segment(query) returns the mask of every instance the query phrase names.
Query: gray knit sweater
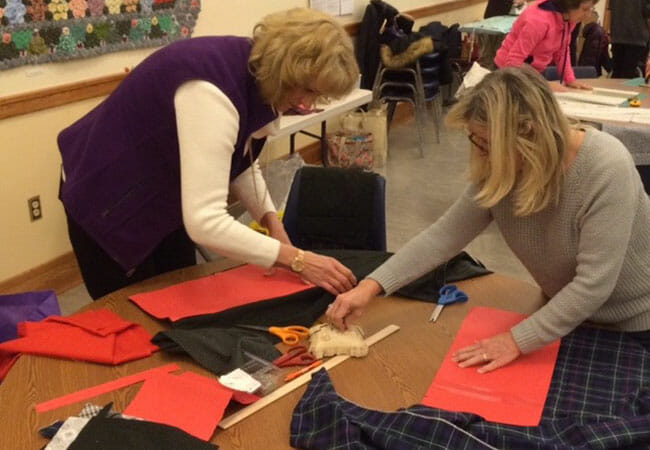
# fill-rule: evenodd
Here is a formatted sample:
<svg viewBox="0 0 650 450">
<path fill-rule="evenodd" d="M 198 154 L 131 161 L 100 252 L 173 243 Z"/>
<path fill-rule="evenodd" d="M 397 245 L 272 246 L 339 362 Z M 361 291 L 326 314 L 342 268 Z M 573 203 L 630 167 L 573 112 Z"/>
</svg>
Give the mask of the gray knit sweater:
<svg viewBox="0 0 650 450">
<path fill-rule="evenodd" d="M 477 188 L 472 184 L 442 217 L 410 241 L 392 257 L 368 276 L 377 281 L 388 295 L 455 255 L 494 220 L 509 246 L 529 271 L 550 300 L 535 313 L 512 328 L 512 333 L 521 351 L 527 353 L 566 335 L 582 322 L 587 320 L 626 331 L 650 330 L 650 199 L 646 194 L 629 152 L 620 142 L 608 134 L 588 128 L 582 145 L 566 175 L 559 203 L 540 212 L 523 218 L 514 216 L 512 192 L 492 209 L 480 208 L 473 199 Z"/>
</svg>

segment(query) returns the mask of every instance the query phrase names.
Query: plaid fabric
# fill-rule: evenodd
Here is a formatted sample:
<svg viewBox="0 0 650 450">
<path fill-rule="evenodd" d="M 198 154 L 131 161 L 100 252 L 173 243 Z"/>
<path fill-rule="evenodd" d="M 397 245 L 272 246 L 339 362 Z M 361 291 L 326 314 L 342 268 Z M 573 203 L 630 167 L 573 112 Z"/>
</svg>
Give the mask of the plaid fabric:
<svg viewBox="0 0 650 450">
<path fill-rule="evenodd" d="M 541 423 L 536 427 L 519 427 L 488 422 L 473 414 L 455 413 L 418 405 L 392 413 L 367 410 L 336 395 L 326 370 L 315 373 L 306 392 L 294 411 L 291 426 L 291 446 L 308 449 L 412 449 L 418 448 L 473 449 L 646 449 L 650 448 L 650 332 L 634 333 L 623 333 L 582 326 L 563 339 Z"/>
</svg>

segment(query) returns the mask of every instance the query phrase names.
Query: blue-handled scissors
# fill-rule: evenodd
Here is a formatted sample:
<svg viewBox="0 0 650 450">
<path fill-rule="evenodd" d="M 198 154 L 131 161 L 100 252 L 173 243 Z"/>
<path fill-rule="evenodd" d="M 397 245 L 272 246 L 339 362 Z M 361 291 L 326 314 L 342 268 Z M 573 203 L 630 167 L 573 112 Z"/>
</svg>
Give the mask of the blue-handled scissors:
<svg viewBox="0 0 650 450">
<path fill-rule="evenodd" d="M 237 325 L 237 327 L 242 328 L 267 332 L 278 336 L 284 344 L 291 346 L 298 344 L 298 343 L 301 338 L 309 336 L 309 329 L 303 326 L 294 325 L 283 327 L 271 326 Z"/>
<path fill-rule="evenodd" d="M 436 322 L 444 306 L 454 303 L 459 302 L 464 302 L 468 300 L 468 296 L 454 285 L 448 284 L 442 287 L 439 291 L 439 296 L 438 303 L 431 315 L 428 322 Z"/>
</svg>

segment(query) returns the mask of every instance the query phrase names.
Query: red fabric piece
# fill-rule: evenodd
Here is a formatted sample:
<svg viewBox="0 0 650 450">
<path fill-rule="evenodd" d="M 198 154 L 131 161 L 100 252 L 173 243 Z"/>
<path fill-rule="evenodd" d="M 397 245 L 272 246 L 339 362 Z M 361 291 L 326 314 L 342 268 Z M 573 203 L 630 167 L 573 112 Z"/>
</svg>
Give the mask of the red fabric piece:
<svg viewBox="0 0 650 450">
<path fill-rule="evenodd" d="M 219 383 L 196 374 L 176 376 L 169 374 L 160 374 L 147 379 L 134 399 L 123 413 L 150 421 L 177 427 L 198 438 L 209 441 L 232 396 L 231 392 L 223 388 Z"/>
<path fill-rule="evenodd" d="M 40 413 L 45 412 L 85 400 L 140 382 L 159 373 L 165 373 L 179 370 L 179 366 L 175 364 L 169 364 L 167 365 L 158 367 L 139 372 L 104 383 L 74 392 L 40 403 L 35 406 L 35 410 Z"/>
<path fill-rule="evenodd" d="M 455 339 L 422 402 L 424 405 L 452 411 L 474 413 L 489 421 L 520 426 L 538 426 L 540 422 L 558 355 L 560 340 L 527 355 L 523 355 L 508 365 L 486 374 L 479 374 L 476 367 L 460 368 L 451 358 L 456 350 L 471 345 L 478 340 L 498 334 L 508 330 L 527 316 L 519 314 L 485 307 L 474 307 L 464 320 Z"/>
<path fill-rule="evenodd" d="M 170 287 L 146 293 L 134 295 L 129 299 L 146 312 L 156 318 L 174 321 L 193 316 L 221 312 L 235 307 L 268 299 L 293 294 L 313 287 L 313 285 L 304 283 L 295 273 L 282 269 L 276 269 L 274 274 L 270 276 L 264 274 L 266 269 L 251 265 L 246 265 L 195 280 L 178 284 Z"/>
<path fill-rule="evenodd" d="M 23 353 L 115 365 L 129 361 L 146 357 L 159 349 L 150 342 L 152 336 L 138 324 L 128 322 L 109 310 L 100 309 L 76 314 L 68 317 L 52 316 L 40 322 L 23 322 L 18 325 L 18 338 L 0 344 L 0 379 L 4 378 L 18 355 Z"/>
</svg>

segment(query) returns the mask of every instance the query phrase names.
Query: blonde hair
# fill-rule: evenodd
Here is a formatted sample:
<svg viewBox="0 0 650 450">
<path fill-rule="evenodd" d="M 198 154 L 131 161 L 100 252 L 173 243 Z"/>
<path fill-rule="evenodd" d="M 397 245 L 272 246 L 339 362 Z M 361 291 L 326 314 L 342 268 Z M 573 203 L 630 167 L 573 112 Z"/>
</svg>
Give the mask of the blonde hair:
<svg viewBox="0 0 650 450">
<path fill-rule="evenodd" d="M 561 110 L 547 82 L 533 69 L 528 66 L 518 68 L 505 68 L 489 74 L 457 103 L 448 114 L 445 124 L 455 127 L 466 127 L 471 123 L 486 129 L 489 144 L 488 155 L 483 157 L 476 151 L 472 152 L 470 159 L 470 180 L 479 187 L 475 199 L 482 207 L 493 207 L 515 188 L 515 215 L 524 216 L 539 212 L 549 205 L 557 203 L 564 175 L 564 156 L 569 141 L 570 123 Z"/>
<path fill-rule="evenodd" d="M 249 67 L 257 80 L 261 95 L 269 104 L 276 106 L 284 100 L 293 88 L 311 89 L 316 87 L 319 93 L 325 96 L 340 97 L 351 91 L 359 78 L 359 71 L 355 57 L 352 41 L 340 24 L 332 17 L 321 12 L 304 8 L 297 8 L 268 15 L 253 28 L 253 46 L 249 61 Z"/>
</svg>

